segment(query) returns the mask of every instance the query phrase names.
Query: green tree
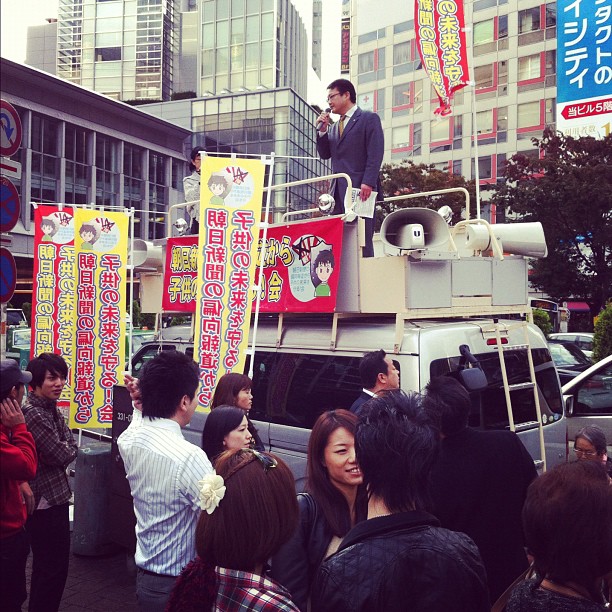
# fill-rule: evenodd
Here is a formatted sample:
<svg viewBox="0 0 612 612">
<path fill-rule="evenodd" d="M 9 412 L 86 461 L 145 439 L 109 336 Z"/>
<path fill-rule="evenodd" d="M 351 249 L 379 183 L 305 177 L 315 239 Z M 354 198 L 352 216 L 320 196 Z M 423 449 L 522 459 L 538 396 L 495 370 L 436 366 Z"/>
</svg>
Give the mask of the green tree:
<svg viewBox="0 0 612 612">
<path fill-rule="evenodd" d="M 548 247 L 548 257 L 533 262 L 530 280 L 536 289 L 543 291 L 558 302 L 572 297 L 586 300 L 593 316 L 598 313 L 612 293 L 612 135 L 598 140 L 588 136 L 576 139 L 546 129 L 541 139 L 532 139 L 535 146 L 534 155 L 514 154 L 505 166 L 505 181 L 495 188 L 494 201 L 520 217 L 520 221 L 540 221 L 543 225 Z"/>
<path fill-rule="evenodd" d="M 538 326 L 546 337 L 552 332 L 553 328 L 550 318 L 549 314 L 545 311 L 541 309 L 533 309 L 533 321 L 536 326 Z"/>
<path fill-rule="evenodd" d="M 443 189 L 462 187 L 467 189 L 470 195 L 470 199 L 473 217 L 475 208 L 475 186 L 474 181 L 467 181 L 462 175 L 454 175 L 444 171 L 436 169 L 433 165 L 421 164 L 415 164 L 411 161 L 405 161 L 398 165 L 384 164 L 381 169 L 381 180 L 383 192 L 386 197 L 412 194 Z M 377 208 L 377 228 L 386 215 L 400 208 L 409 207 L 424 207 L 436 210 L 445 205 L 450 206 L 453 211 L 453 224 L 461 219 L 461 212 L 465 207 L 465 195 L 460 192 L 443 195 L 423 197 L 384 203 Z"/>
<path fill-rule="evenodd" d="M 594 329 L 593 362 L 599 361 L 605 357 L 612 354 L 612 303 L 608 303 L 604 310 L 599 315 Z"/>
</svg>

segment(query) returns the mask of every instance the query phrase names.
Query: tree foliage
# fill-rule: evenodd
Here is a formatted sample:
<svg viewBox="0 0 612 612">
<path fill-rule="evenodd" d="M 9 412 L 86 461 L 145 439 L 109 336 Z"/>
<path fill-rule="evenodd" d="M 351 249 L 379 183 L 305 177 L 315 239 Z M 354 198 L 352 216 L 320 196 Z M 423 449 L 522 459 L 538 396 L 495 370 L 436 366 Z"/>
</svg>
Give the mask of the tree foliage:
<svg viewBox="0 0 612 612">
<path fill-rule="evenodd" d="M 540 328 L 540 329 L 546 337 L 552 332 L 553 328 L 550 318 L 549 314 L 545 311 L 541 309 L 533 309 L 533 321 L 536 326 Z"/>
<path fill-rule="evenodd" d="M 421 164 L 415 164 L 411 161 L 405 161 L 398 165 L 384 164 L 381 169 L 381 180 L 383 191 L 386 197 L 413 194 L 442 189 L 461 187 L 468 189 L 473 214 L 475 198 L 475 186 L 474 181 L 467 181 L 462 175 L 454 175 L 444 171 L 436 169 L 433 165 Z M 377 221 L 379 226 L 386 215 L 401 208 L 410 207 L 424 207 L 436 210 L 445 205 L 450 206 L 453 211 L 453 224 L 461 220 L 461 212 L 465 207 L 465 195 L 460 192 L 448 194 L 418 198 L 414 198 L 385 203 L 377 207 Z"/>
<path fill-rule="evenodd" d="M 599 315 L 594 330 L 593 361 L 596 362 L 607 356 L 612 354 L 612 301 L 606 307 Z"/>
<path fill-rule="evenodd" d="M 520 216 L 520 221 L 540 221 L 543 225 L 548 247 L 548 258 L 534 261 L 530 280 L 535 287 L 560 302 L 571 297 L 582 299 L 588 303 L 594 317 L 612 294 L 612 135 L 598 140 L 591 137 L 571 138 L 547 129 L 541 139 L 532 139 L 540 154 L 532 157 L 517 153 L 509 159 L 505 168 L 505 181 L 495 189 L 494 201 Z"/>
</svg>

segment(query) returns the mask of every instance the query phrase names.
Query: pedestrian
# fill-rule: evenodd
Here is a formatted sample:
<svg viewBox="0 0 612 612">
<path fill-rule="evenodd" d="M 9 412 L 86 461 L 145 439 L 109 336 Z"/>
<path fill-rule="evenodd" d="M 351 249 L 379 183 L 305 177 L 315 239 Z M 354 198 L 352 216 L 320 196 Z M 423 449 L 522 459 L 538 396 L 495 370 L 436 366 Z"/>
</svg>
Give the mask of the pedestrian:
<svg viewBox="0 0 612 612">
<path fill-rule="evenodd" d="M 331 112 L 341 116 L 338 122 L 330 124 L 330 112 L 322 112 L 317 120 L 317 149 L 322 160 L 331 158 L 333 173 L 345 173 L 350 176 L 353 187 L 359 189 L 359 196 L 362 201 L 366 201 L 374 190 L 382 197 L 382 192 L 379 175 L 384 153 L 384 137 L 380 117 L 375 113 L 361 109 L 356 104 L 356 93 L 354 85 L 346 79 L 337 79 L 327 86 L 327 99 Z M 334 214 L 343 214 L 347 184 L 344 179 L 336 179 L 334 194 L 335 203 Z M 363 252 L 363 257 L 373 257 L 373 247 L 374 219 L 365 217 L 366 242 Z"/>
<path fill-rule="evenodd" d="M 285 463 L 273 455 L 250 449 L 238 449 L 222 453 L 216 464 L 216 475 L 209 475 L 200 482 L 202 513 L 199 519 L 196 534 L 196 548 L 199 556 L 183 570 L 172 593 L 167 612 L 191 612 L 195 610 L 214 610 L 218 612 L 234 612 L 240 610 L 298 612 L 287 590 L 265 574 L 266 562 L 291 535 L 296 526 L 298 514 L 293 475 Z"/>
<path fill-rule="evenodd" d="M 30 384 L 31 388 L 23 409 L 27 427 L 34 439 L 38 458 L 38 468 L 35 478 L 21 488 L 27 503 L 32 504 L 33 510 L 26 523 L 26 529 L 29 534 L 33 560 L 32 565 L 30 593 L 28 608 L 30 612 L 56 612 L 59 608 L 68 573 L 70 548 L 70 529 L 69 506 L 72 494 L 66 470 L 69 465 L 77 456 L 78 447 L 57 405 L 68 376 L 68 366 L 59 354 L 43 353 L 30 361 L 27 368 L 32 377 Z"/>
<path fill-rule="evenodd" d="M 440 428 L 441 442 L 440 453 L 432 472 L 432 496 L 434 501 L 433 512 L 443 526 L 454 531 L 466 533 L 478 546 L 486 570 L 491 601 L 495 601 L 528 567 L 521 521 L 521 513 L 529 485 L 537 476 L 533 460 L 517 435 L 508 431 L 481 431 L 468 427 L 469 416 L 473 410 L 470 395 L 461 383 L 451 377 L 435 377 L 427 384 L 424 407 Z"/>
<path fill-rule="evenodd" d="M 139 607 L 144 612 L 163 612 L 176 579 L 185 565 L 195 557 L 195 529 L 200 512 L 198 481 L 214 471 L 204 451 L 184 438 L 180 428 L 189 424 L 197 405 L 196 391 L 199 384 L 198 365 L 183 353 L 175 351 L 162 351 L 145 365 L 139 381 L 126 376 L 126 382 L 133 400 L 134 408 L 130 425 L 118 438 L 118 447 L 124 463 L 133 499 L 136 518 L 136 550 L 137 582 L 136 591 Z"/>
<path fill-rule="evenodd" d="M 186 208 L 191 219 L 190 234 L 199 234 L 200 196 L 201 151 L 205 149 L 201 145 L 193 148 L 189 157 L 189 167 L 191 174 L 183 178 L 183 185 L 185 200 L 188 204 Z"/>
<path fill-rule="evenodd" d="M 507 612 L 596 612 L 607 610 L 603 589 L 610 597 L 610 587 L 604 585 L 604 578 L 612 575 L 612 489 L 604 469 L 594 462 L 584 461 L 560 465 L 542 475 L 530 485 L 522 515 L 528 549 L 533 556 L 536 577 L 522 582 L 514 588 L 507 604 Z"/>
<path fill-rule="evenodd" d="M 323 413 L 317 420 L 312 430 L 308 443 L 306 492 L 297 496 L 300 510 L 300 520 L 291 540 L 282 547 L 272 561 L 272 576 L 287 588 L 297 606 L 304 612 L 308 609 L 311 586 L 317 571 L 323 560 L 335 553 L 342 539 L 354 525 L 367 517 L 367 497 L 365 489 L 362 485 L 363 477 L 356 461 L 354 438 L 357 416 L 347 410 L 339 409 Z"/>
<path fill-rule="evenodd" d="M 407 395 L 400 391 L 391 391 L 373 399 L 361 408 L 355 434 L 356 455 L 368 493 L 368 519 L 354 526 L 344 538 L 337 552 L 321 564 L 312 589 L 312 608 L 318 612 L 368 612 L 372 611 L 403 612 L 410 610 L 425 612 L 452 610 L 456 612 L 489 612 L 486 576 L 477 547 L 467 535 L 442 528 L 436 518 L 426 511 L 428 504 L 428 481 L 439 444 L 437 432 L 424 412 L 418 395 Z"/>
<path fill-rule="evenodd" d="M 236 406 L 223 405 L 217 407 L 207 416 L 202 435 L 202 448 L 214 465 L 217 457 L 226 450 L 231 450 L 243 448 L 250 448 L 252 441 L 252 437 L 248 429 L 248 421 L 245 412 Z"/>
<path fill-rule="evenodd" d="M 249 417 L 253 399 L 252 390 L 252 380 L 246 375 L 238 373 L 226 373 L 220 377 L 217 383 L 211 404 L 211 410 L 222 405 L 233 405 L 242 409 L 245 413 L 247 417 L 248 425 L 249 430 L 253 439 L 253 445 L 256 450 L 263 451 L 264 447 L 257 430 Z"/>
<path fill-rule="evenodd" d="M 16 361 L 3 358 L 0 362 L 0 555 L 0 598 L 4 612 L 21 612 L 21 606 L 27 597 L 26 580 L 26 563 L 30 548 L 28 535 L 25 530 L 27 510 L 20 491 L 20 482 L 34 479 L 37 467 L 37 458 L 34 439 L 27 429 L 21 408 L 25 387 L 31 380 L 31 373 L 20 370 Z"/>
<path fill-rule="evenodd" d="M 359 372 L 363 388 L 361 394 L 353 403 L 350 408 L 351 412 L 356 413 L 363 404 L 382 392 L 400 388 L 399 372 L 393 360 L 386 354 L 384 350 L 380 349 L 381 350 L 365 353 L 359 364 Z"/>
</svg>

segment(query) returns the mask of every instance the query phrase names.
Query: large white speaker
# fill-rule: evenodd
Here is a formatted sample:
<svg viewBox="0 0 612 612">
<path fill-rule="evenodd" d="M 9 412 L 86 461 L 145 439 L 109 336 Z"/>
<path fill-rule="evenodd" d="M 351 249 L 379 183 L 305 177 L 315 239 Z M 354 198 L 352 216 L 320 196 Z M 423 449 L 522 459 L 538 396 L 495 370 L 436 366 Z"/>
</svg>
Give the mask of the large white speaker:
<svg viewBox="0 0 612 612">
<path fill-rule="evenodd" d="M 495 237 L 499 242 L 503 252 L 537 258 L 543 258 L 547 256 L 547 247 L 541 222 L 529 222 L 531 223 L 495 224 L 489 226 Z M 491 235 L 485 225 L 467 225 L 464 247 L 474 251 L 486 251 L 491 249 Z"/>
<path fill-rule="evenodd" d="M 161 270 L 164 265 L 164 261 L 163 248 L 161 244 L 157 245 L 152 242 L 139 239 L 134 239 L 133 244 L 133 261 L 128 262 L 133 264 L 135 268 L 145 268 L 151 270 Z"/>
<path fill-rule="evenodd" d="M 405 208 L 389 214 L 383 221 L 380 232 L 381 239 L 384 244 L 394 249 L 407 250 L 421 250 L 426 249 L 436 250 L 447 249 L 450 238 L 450 234 L 448 226 L 442 217 L 436 211 L 424 208 Z"/>
</svg>

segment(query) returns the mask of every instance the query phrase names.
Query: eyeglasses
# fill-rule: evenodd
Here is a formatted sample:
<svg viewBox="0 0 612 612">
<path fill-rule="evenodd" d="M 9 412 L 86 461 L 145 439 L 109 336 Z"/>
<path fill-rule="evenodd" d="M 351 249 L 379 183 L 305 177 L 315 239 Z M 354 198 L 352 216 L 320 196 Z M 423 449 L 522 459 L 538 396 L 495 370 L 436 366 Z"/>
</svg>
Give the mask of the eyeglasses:
<svg viewBox="0 0 612 612">
<path fill-rule="evenodd" d="M 337 96 L 341 95 L 343 95 L 338 92 L 338 93 L 333 94 L 327 97 L 327 102 L 331 102 L 331 100 Z"/>
<path fill-rule="evenodd" d="M 276 468 L 278 464 L 276 460 L 272 457 L 268 455 L 265 455 L 254 449 L 244 449 L 244 452 L 248 452 L 253 454 L 256 459 L 262 464 L 263 468 L 266 473 L 271 469 Z"/>
<path fill-rule="evenodd" d="M 596 451 L 585 450 L 574 447 L 573 450 L 575 454 L 579 455 L 583 455 L 588 457 L 592 457 L 598 454 L 597 453 Z"/>
</svg>

